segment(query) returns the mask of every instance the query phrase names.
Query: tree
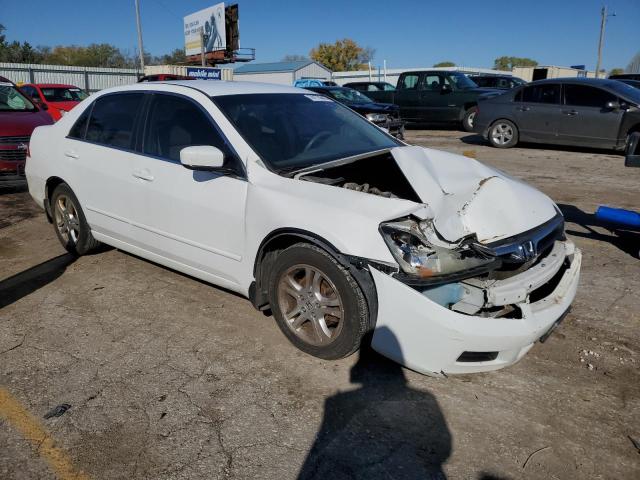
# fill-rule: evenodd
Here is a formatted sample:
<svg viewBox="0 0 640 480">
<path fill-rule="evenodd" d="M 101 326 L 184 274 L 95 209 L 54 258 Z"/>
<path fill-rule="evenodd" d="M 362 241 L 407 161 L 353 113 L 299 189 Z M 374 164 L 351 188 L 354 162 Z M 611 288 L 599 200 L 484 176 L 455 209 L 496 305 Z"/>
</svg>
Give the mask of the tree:
<svg viewBox="0 0 640 480">
<path fill-rule="evenodd" d="M 496 58 L 494 62 L 494 69 L 501 70 L 506 70 L 511 71 L 514 67 L 518 66 L 527 67 L 534 67 L 538 65 L 538 62 L 532 59 L 524 57 L 502 56 L 503 57 Z"/>
<path fill-rule="evenodd" d="M 364 63 L 370 61 L 373 57 L 375 50 L 369 47 L 361 47 L 353 40 L 346 38 L 341 40 L 337 40 L 334 44 L 321 43 L 310 51 L 310 58 L 333 71 L 345 71 L 358 69 Z"/>
<path fill-rule="evenodd" d="M 623 74 L 625 69 L 618 67 L 610 70 L 609 75 L 609 76 L 614 75 Z"/>
<path fill-rule="evenodd" d="M 304 56 L 305 55 L 293 54 L 286 54 L 282 59 L 283 62 L 301 61 L 308 60 L 308 57 Z"/>
<path fill-rule="evenodd" d="M 453 62 L 449 61 L 443 61 L 433 65 L 434 68 L 447 67 L 454 67 L 457 65 Z"/>
</svg>

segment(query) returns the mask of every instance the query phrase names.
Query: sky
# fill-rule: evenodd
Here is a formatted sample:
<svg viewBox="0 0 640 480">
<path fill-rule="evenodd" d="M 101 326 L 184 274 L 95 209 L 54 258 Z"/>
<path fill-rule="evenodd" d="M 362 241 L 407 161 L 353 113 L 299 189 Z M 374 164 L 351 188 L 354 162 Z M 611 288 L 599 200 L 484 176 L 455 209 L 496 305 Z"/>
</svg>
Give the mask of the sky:
<svg viewBox="0 0 640 480">
<path fill-rule="evenodd" d="M 602 0 L 509 0 L 496 2 L 457 0 L 421 0 L 385 1 L 363 0 L 322 1 L 238 0 L 240 17 L 240 46 L 256 48 L 256 62 L 280 61 L 287 54 L 307 55 L 319 42 L 331 42 L 347 37 L 376 50 L 373 65 L 381 65 L 385 59 L 389 68 L 426 67 L 447 60 L 466 66 L 491 67 L 495 58 L 503 55 L 533 58 L 543 65 L 585 65 L 595 70 Z M 135 22 L 134 0 L 31 0 L 25 4 L 16 0 L 0 0 L 0 24 L 5 25 L 8 40 L 27 41 L 33 45 L 87 45 L 91 43 L 110 43 L 130 52 L 135 52 L 137 41 Z M 144 45 L 146 51 L 158 55 L 183 47 L 182 17 L 216 3 L 216 0 L 140 0 Z M 603 68 L 625 67 L 640 48 L 640 0 L 608 0 L 608 9 L 617 15 L 608 19 L 603 54 Z"/>
</svg>

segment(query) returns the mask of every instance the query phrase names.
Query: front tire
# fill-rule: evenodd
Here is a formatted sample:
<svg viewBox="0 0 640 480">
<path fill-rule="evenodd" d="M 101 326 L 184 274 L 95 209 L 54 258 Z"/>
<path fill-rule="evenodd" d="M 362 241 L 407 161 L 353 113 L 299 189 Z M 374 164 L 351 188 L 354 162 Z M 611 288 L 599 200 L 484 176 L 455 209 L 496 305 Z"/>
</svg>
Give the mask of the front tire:
<svg viewBox="0 0 640 480">
<path fill-rule="evenodd" d="M 278 326 L 292 344 L 306 353 L 324 359 L 339 359 L 354 353 L 360 346 L 363 336 L 371 329 L 369 313 L 364 295 L 357 283 L 346 268 L 324 250 L 314 245 L 298 243 L 280 252 L 273 266 L 269 284 L 269 297 L 272 310 Z"/>
<path fill-rule="evenodd" d="M 96 249 L 101 243 L 94 239 L 79 202 L 77 198 L 71 189 L 66 183 L 62 183 L 55 188 L 51 198 L 51 209 L 54 228 L 59 241 L 68 252 L 74 255 L 82 256 Z"/>
<path fill-rule="evenodd" d="M 478 106 L 473 106 L 466 110 L 463 117 L 462 123 L 463 129 L 467 132 L 472 132 L 473 130 L 475 118 L 477 114 L 478 110 Z"/>
<path fill-rule="evenodd" d="M 514 123 L 505 119 L 501 119 L 492 124 L 489 129 L 487 137 L 490 144 L 496 148 L 510 148 L 514 146 L 518 143 L 519 135 L 518 129 Z"/>
</svg>

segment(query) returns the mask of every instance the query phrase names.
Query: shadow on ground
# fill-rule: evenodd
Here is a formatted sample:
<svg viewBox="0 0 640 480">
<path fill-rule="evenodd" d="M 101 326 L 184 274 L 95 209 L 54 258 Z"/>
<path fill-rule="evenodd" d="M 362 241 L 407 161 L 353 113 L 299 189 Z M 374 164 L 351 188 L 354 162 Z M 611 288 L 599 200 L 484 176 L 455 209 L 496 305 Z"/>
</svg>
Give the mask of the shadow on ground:
<svg viewBox="0 0 640 480">
<path fill-rule="evenodd" d="M 69 265 L 71 265 L 77 258 L 69 254 L 63 254 L 10 277 L 4 280 L 0 281 L 0 308 L 5 307 L 27 296 L 52 282 L 61 276 Z"/>
<path fill-rule="evenodd" d="M 558 204 L 567 222 L 576 224 L 587 230 L 584 232 L 568 229 L 565 231 L 573 236 L 609 243 L 622 251 L 635 258 L 639 258 L 640 242 L 640 233 L 617 229 L 613 228 L 610 224 L 603 223 L 595 217 L 595 214 L 586 212 L 575 206 L 570 204 Z M 599 233 L 594 227 L 604 228 L 610 231 L 610 234 Z"/>
<path fill-rule="evenodd" d="M 568 146 L 553 144 L 531 143 L 523 142 L 517 144 L 517 147 L 525 148 L 533 150 L 553 150 L 569 152 L 584 153 L 600 154 L 617 155 L 617 153 L 611 150 L 585 147 Z M 460 139 L 464 144 L 475 145 L 489 146 L 489 142 L 480 135 L 478 134 L 470 134 Z M 624 163 L 624 158 L 621 156 L 621 162 Z"/>
<path fill-rule="evenodd" d="M 393 478 L 412 479 L 444 479 L 443 465 L 449 457 L 452 449 L 451 435 L 441 410 L 434 396 L 429 392 L 413 389 L 408 385 L 402 368 L 397 364 L 363 347 L 358 361 L 351 370 L 351 382 L 359 387 L 355 390 L 339 393 L 327 399 L 325 403 L 323 422 L 299 475 L 299 480 L 318 479 L 365 479 L 369 480 Z M 386 335 L 398 344 L 394 336 Z"/>
</svg>

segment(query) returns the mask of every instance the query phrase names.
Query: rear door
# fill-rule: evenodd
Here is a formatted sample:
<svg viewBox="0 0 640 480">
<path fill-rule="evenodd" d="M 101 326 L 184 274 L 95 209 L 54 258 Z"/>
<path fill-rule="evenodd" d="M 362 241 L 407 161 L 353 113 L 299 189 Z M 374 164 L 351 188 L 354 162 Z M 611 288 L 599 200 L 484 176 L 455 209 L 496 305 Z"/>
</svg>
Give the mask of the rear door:
<svg viewBox="0 0 640 480">
<path fill-rule="evenodd" d="M 580 145 L 612 148 L 616 146 L 618 134 L 624 113 L 622 109 L 607 108 L 607 102 L 619 103 L 619 97 L 603 89 L 588 85 L 567 83 L 563 85 L 564 97 L 562 112 L 563 118 L 559 126 L 559 136 L 562 143 L 573 145 Z"/>
<path fill-rule="evenodd" d="M 142 106 L 144 94 L 137 92 L 124 92 L 101 96 L 83 112 L 69 132 L 64 141 L 64 148 L 62 154 L 67 165 L 68 178 L 65 179 L 77 195 L 91 228 L 97 232 L 122 241 L 129 242 L 131 237 L 130 223 L 132 211 L 131 189 L 133 181 L 130 174 L 134 157 L 135 130 Z"/>
<path fill-rule="evenodd" d="M 525 87 L 515 95 L 513 107 L 517 126 L 519 130 L 520 139 L 524 141 L 533 141 L 553 143 L 558 143 L 558 129 L 562 117 L 561 108 L 561 85 L 557 83 L 544 83 Z"/>
<path fill-rule="evenodd" d="M 396 92 L 383 92 L 386 93 L 395 93 L 395 103 L 399 105 L 401 117 L 405 120 L 414 121 L 422 121 L 420 101 L 420 73 L 406 73 L 401 75 L 398 81 Z M 375 100 L 378 100 L 377 95 Z"/>
</svg>

